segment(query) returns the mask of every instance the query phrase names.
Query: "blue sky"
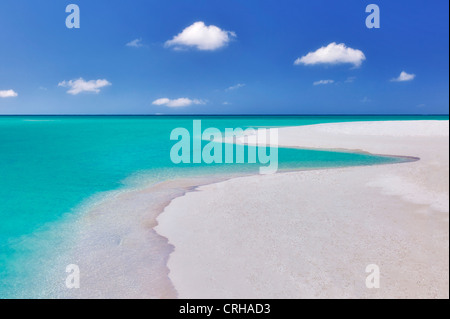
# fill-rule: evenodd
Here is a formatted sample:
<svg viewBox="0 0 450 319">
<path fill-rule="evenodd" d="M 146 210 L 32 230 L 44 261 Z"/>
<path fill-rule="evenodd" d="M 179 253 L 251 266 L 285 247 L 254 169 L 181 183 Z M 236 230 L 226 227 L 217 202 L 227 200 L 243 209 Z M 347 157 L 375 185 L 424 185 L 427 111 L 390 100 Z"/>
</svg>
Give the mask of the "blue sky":
<svg viewBox="0 0 450 319">
<path fill-rule="evenodd" d="M 1 0 L 0 8 L 0 114 L 448 114 L 449 92 L 449 3 L 445 0 L 428 1 L 346 0 L 310 1 L 216 0 L 166 0 L 162 1 L 84 0 L 59 1 L 47 0 Z M 365 8 L 370 2 L 380 6 L 381 28 L 368 30 L 365 23 L 367 15 Z M 72 3 L 79 5 L 81 21 L 80 29 L 67 29 L 65 7 Z M 303 62 L 293 63 L 303 57 Z M 196 24 L 197 28 L 185 29 Z"/>
</svg>

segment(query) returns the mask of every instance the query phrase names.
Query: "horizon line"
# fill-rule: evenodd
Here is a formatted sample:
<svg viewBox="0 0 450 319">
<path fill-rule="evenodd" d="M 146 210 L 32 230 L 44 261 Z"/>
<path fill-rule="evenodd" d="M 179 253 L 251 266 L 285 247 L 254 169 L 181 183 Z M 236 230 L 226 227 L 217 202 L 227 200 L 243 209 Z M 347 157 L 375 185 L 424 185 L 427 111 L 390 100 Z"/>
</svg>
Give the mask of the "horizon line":
<svg viewBox="0 0 450 319">
<path fill-rule="evenodd" d="M 151 117 L 172 116 L 232 116 L 291 116 L 449 116 L 448 112 L 447 114 L 0 114 L 0 117 L 13 116 L 77 116 L 86 116 L 84 117 L 93 116 L 91 117 L 98 116 L 147 116 Z"/>
</svg>

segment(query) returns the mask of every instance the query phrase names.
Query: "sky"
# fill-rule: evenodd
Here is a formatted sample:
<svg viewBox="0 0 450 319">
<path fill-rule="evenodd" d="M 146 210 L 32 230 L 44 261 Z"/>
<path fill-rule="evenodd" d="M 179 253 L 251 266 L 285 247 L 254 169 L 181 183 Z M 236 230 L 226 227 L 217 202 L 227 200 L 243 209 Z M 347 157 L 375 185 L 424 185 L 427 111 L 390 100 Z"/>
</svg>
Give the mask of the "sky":
<svg viewBox="0 0 450 319">
<path fill-rule="evenodd" d="M 428 1 L 422 0 L 327 0 L 304 1 L 296 0 L 158 0 L 68 0 L 0 0 L 0 114 L 449 114 L 449 2 L 445 0 Z M 375 3 L 380 9 L 380 28 L 368 28 L 366 6 Z M 80 28 L 68 28 L 66 7 L 75 3 L 80 9 Z"/>
</svg>

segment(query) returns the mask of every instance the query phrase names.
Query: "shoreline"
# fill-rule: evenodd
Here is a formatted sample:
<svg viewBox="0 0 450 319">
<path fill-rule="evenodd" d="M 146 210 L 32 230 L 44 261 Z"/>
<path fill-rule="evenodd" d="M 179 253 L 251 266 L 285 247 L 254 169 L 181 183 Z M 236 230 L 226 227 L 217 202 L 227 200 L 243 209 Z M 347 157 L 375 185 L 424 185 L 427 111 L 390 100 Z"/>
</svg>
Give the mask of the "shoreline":
<svg viewBox="0 0 450 319">
<path fill-rule="evenodd" d="M 97 194 L 80 204 L 81 212 L 79 217 L 73 216 L 71 223 L 75 223 L 74 233 L 68 241 L 74 241 L 76 245 L 65 247 L 70 253 L 62 253 L 57 259 L 58 267 L 53 267 L 55 273 L 69 264 L 79 265 L 84 274 L 82 290 L 68 290 L 64 288 L 48 287 L 50 295 L 60 298 L 177 298 L 178 294 L 168 276 L 167 262 L 175 247 L 168 242 L 167 238 L 158 234 L 154 228 L 158 226 L 157 218 L 173 200 L 191 192 L 196 192 L 201 187 L 238 178 L 259 175 L 255 172 L 218 172 L 201 175 L 190 174 L 161 181 L 154 180 L 149 183 L 134 174 L 124 180 L 125 186 L 120 189 Z M 285 169 L 279 173 L 322 170 L 320 166 L 298 169 Z M 52 273 L 51 276 L 61 277 L 60 282 L 64 282 L 64 276 Z M 137 271 L 140 277 L 138 282 L 135 272 Z M 113 283 L 107 278 L 116 278 Z M 119 269 L 110 269 L 115 266 Z"/>
<path fill-rule="evenodd" d="M 200 176 L 202 177 L 181 178 L 159 182 L 148 187 L 133 188 L 121 191 L 108 198 L 93 203 L 77 221 L 75 239 L 76 243 L 66 255 L 60 257 L 59 265 L 76 264 L 88 275 L 83 276 L 83 289 L 73 290 L 57 289 L 51 293 L 58 298 L 80 299 L 89 298 L 102 298 L 113 299 L 117 298 L 150 299 L 173 299 L 179 297 L 168 276 L 167 261 L 174 247 L 168 243 L 167 239 L 155 232 L 154 228 L 157 224 L 156 218 L 172 200 L 196 189 L 198 187 L 223 180 L 223 177 L 213 176 Z"/>
<path fill-rule="evenodd" d="M 247 298 L 258 298 L 275 297 L 269 290 L 261 295 L 256 295 L 247 290 L 248 295 L 241 295 L 237 294 L 233 295 L 229 295 L 230 292 L 225 292 L 223 288 L 219 288 L 217 282 L 216 285 L 212 284 L 203 287 L 203 291 L 193 288 L 192 282 L 185 278 L 188 277 L 196 277 L 197 281 L 206 279 L 213 280 L 214 276 L 211 274 L 214 272 L 209 272 L 210 276 L 198 274 L 198 272 L 193 268 L 198 267 L 208 273 L 209 270 L 204 264 L 211 266 L 208 268 L 217 270 L 218 265 L 215 265 L 213 258 L 203 260 L 203 263 L 197 262 L 186 255 L 187 247 L 189 246 L 192 254 L 194 253 L 194 247 L 198 247 L 193 239 L 188 237 L 184 237 L 184 241 L 193 240 L 190 246 L 185 244 L 179 246 L 180 238 L 183 237 L 179 234 L 175 234 L 174 230 L 177 229 L 187 233 L 185 230 L 190 227 L 198 230 L 199 225 L 196 225 L 191 222 L 179 223 L 178 224 L 174 222 L 174 217 L 169 217 L 169 214 L 176 215 L 181 218 L 183 210 L 185 210 L 186 205 L 200 214 L 202 210 L 200 210 L 192 204 L 193 199 L 192 192 L 186 192 L 185 194 L 172 200 L 169 205 L 165 207 L 164 211 L 157 217 L 158 225 L 154 228 L 159 234 L 167 238 L 171 244 L 175 246 L 175 251 L 171 253 L 168 264 L 170 271 L 169 275 L 172 282 L 182 298 L 202 298 L 206 297 L 221 298 L 234 298 L 238 297 Z M 195 190 L 196 197 L 195 201 L 205 200 L 207 196 L 212 196 L 212 189 L 225 189 L 232 184 L 236 188 L 239 181 L 248 186 L 249 182 L 259 179 L 262 184 L 264 178 L 257 175 L 256 176 L 252 176 L 232 178 L 230 180 L 197 187 Z M 280 139 L 280 147 L 296 147 L 310 149 L 313 147 L 322 150 L 339 150 L 343 149 L 342 147 L 336 148 L 337 147 L 329 148 L 315 145 L 310 143 L 308 146 L 300 145 L 293 145 L 294 143 L 288 139 L 286 144 L 286 138 L 284 141 Z M 367 166 L 348 168 L 350 167 L 342 168 L 333 168 L 333 170 L 327 169 L 318 169 L 323 175 L 333 175 L 330 171 L 337 170 L 335 171 L 369 170 L 374 167 L 378 168 L 382 166 L 391 166 L 389 165 L 376 165 L 372 166 Z M 323 126 L 330 126 L 330 124 L 320 124 L 318 125 L 304 126 L 279 129 L 280 131 L 297 130 L 308 130 L 312 127 Z M 343 148 L 346 150 L 357 152 L 361 149 L 372 155 L 382 153 L 374 153 L 373 149 L 377 149 L 376 147 L 368 151 L 366 147 L 362 147 L 360 148 Z M 416 161 L 423 156 L 417 156 L 417 154 L 402 154 L 393 156 L 397 157 L 403 157 L 415 160 L 412 163 L 416 163 Z M 305 174 L 305 171 L 294 171 L 292 172 L 285 172 L 273 175 L 281 179 L 279 176 L 288 175 L 294 175 Z M 219 270 L 216 275 L 220 278 L 218 281 L 222 280 L 222 284 L 226 286 L 225 278 L 221 278 L 221 273 Z M 181 270 L 182 265 L 190 266 L 192 273 L 185 270 Z M 281 297 L 288 297 L 286 298 L 299 297 L 292 294 L 288 294 Z M 381 185 L 375 185 L 368 186 L 368 188 L 375 189 Z M 245 290 L 245 284 L 243 285 L 236 283 L 237 286 L 242 285 L 241 290 Z M 386 297 L 382 293 L 374 297 Z M 445 283 L 448 292 L 448 278 L 447 278 Z M 349 122 L 352 123 L 356 123 L 357 126 L 362 124 L 359 122 Z M 388 152 L 392 154 L 401 154 L 396 152 Z M 448 229 L 447 231 L 447 248 L 448 246 Z M 446 126 L 448 127 L 448 121 L 444 121 Z M 411 163 L 401 163 L 405 165 L 410 165 Z M 236 287 L 231 287 L 228 289 L 232 290 Z M 349 125 L 349 123 L 343 123 L 343 125 Z M 447 259 L 447 269 L 448 271 L 448 257 Z M 222 262 L 226 262 L 226 259 L 222 259 Z M 245 265 L 239 265 L 245 269 Z M 436 296 L 442 296 L 442 292 Z M 322 297 L 320 295 L 315 295 L 315 297 Z M 353 297 L 350 293 L 347 297 Z M 238 247 L 233 246 L 234 249 L 238 249 Z M 208 216 L 203 213 L 203 217 Z M 182 224 L 184 228 L 179 228 Z M 404 296 L 408 296 L 406 291 Z M 239 218 L 239 216 L 234 216 L 235 218 Z M 445 220 L 448 224 L 448 218 Z M 373 123 L 381 123 L 379 122 L 370 122 Z M 382 155 L 385 156 L 391 156 L 393 155 Z M 361 290 L 359 293 L 364 294 Z M 423 125 L 423 121 L 419 121 Z M 411 125 L 411 123 L 407 123 L 407 125 Z M 383 152 L 383 154 L 387 154 L 387 152 Z M 184 234 L 184 236 L 188 236 L 188 234 Z M 205 236 L 202 240 L 206 240 Z M 259 260 L 259 262 L 263 262 L 263 260 Z M 422 136 L 427 136 L 427 133 Z M 448 139 L 448 132 L 447 134 L 447 141 Z M 181 248 L 182 253 L 179 252 Z M 447 257 L 448 255 L 448 248 L 447 250 Z"/>
<path fill-rule="evenodd" d="M 82 218 L 83 224 L 81 237 L 82 241 L 74 249 L 75 255 L 88 251 L 88 256 L 83 256 L 78 262 L 89 270 L 89 278 L 84 280 L 85 293 L 69 292 L 58 292 L 58 297 L 71 298 L 167 298 L 171 299 L 180 297 L 177 288 L 170 277 L 170 258 L 178 247 L 170 242 L 170 238 L 159 233 L 159 217 L 176 201 L 183 198 L 192 193 L 202 192 L 205 188 L 243 178 L 254 178 L 260 175 L 248 173 L 183 177 L 156 183 L 148 187 L 143 186 L 127 190 L 119 193 L 105 201 L 101 201 L 93 206 Z M 115 264 L 114 259 L 109 265 L 104 262 L 111 256 L 120 257 L 121 261 L 116 259 L 117 263 L 123 265 L 132 263 L 140 275 L 140 279 L 137 283 L 135 273 L 127 274 L 109 270 L 110 266 Z M 286 170 L 274 175 L 295 174 L 309 172 L 329 171 L 384 166 L 384 165 L 351 166 L 326 168 L 313 168 L 301 170 Z M 120 291 L 117 291 L 117 281 L 113 286 L 104 284 L 105 278 L 110 277 L 117 278 L 122 277 L 119 281 Z M 129 250 L 140 251 L 139 255 L 142 259 L 133 261 L 133 257 Z M 410 161 L 418 158 L 407 156 L 383 155 L 381 156 L 404 158 Z M 113 229 L 117 225 L 127 224 L 129 229 Z M 164 199 L 154 197 L 161 191 L 166 191 Z M 127 221 L 123 220 L 123 212 L 132 212 Z M 111 226 L 104 229 L 95 228 L 95 225 Z M 146 269 L 146 265 L 155 265 L 150 272 Z M 134 231 L 129 231 L 131 219 L 133 222 Z M 156 243 L 158 247 L 148 247 L 149 243 Z M 154 280 L 156 267 L 158 272 L 158 280 Z M 352 149 L 348 151 L 361 153 Z M 156 198 L 157 204 L 151 200 Z M 66 263 L 74 263 L 72 259 Z M 119 236 L 111 237 L 112 233 Z M 365 152 L 371 155 L 377 155 L 369 152 Z M 324 151 L 328 149 L 316 148 Z M 394 164 L 408 164 L 399 162 Z M 95 270 L 91 265 L 96 265 Z"/>
</svg>

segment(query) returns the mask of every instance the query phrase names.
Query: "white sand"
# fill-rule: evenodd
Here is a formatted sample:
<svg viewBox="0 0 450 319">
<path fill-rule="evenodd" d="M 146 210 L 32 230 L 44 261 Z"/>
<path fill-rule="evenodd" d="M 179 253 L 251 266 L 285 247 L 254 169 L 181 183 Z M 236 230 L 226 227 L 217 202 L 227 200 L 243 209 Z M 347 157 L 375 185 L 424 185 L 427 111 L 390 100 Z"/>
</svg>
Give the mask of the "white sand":
<svg viewBox="0 0 450 319">
<path fill-rule="evenodd" d="M 181 298 L 433 298 L 449 298 L 449 121 L 412 121 L 408 122 L 365 122 L 326 124 L 279 129 L 280 145 L 311 148 L 361 150 L 372 153 L 419 157 L 420 161 L 402 164 L 282 173 L 276 175 L 243 177 L 201 187 L 173 200 L 158 218 L 157 233 L 166 237 L 175 248 L 169 259 L 170 279 Z M 365 268 L 368 264 L 377 264 L 381 271 L 381 289 L 367 289 Z"/>
</svg>

